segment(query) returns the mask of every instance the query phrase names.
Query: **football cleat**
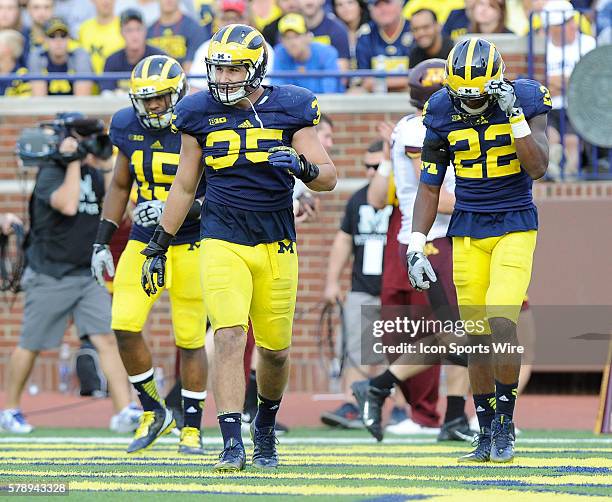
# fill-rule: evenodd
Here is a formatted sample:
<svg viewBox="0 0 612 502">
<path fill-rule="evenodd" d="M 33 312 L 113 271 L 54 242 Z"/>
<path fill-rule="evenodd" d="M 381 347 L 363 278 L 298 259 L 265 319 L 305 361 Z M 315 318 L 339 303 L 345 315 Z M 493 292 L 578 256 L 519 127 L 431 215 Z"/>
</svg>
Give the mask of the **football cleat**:
<svg viewBox="0 0 612 502">
<path fill-rule="evenodd" d="M 246 463 L 246 455 L 243 444 L 237 442 L 234 438 L 230 438 L 225 445 L 224 449 L 219 456 L 219 462 L 213 466 L 213 472 L 220 473 L 232 473 L 244 470 Z"/>
<path fill-rule="evenodd" d="M 443 424 L 440 429 L 437 439 L 437 441 L 473 441 L 477 433 L 471 430 L 466 416 L 464 415 Z"/>
<path fill-rule="evenodd" d="M 491 434 L 492 434 L 490 459 L 492 462 L 503 463 L 513 462 L 514 456 L 514 450 L 515 434 L 513 422 L 503 415 L 499 416 L 496 416 L 491 425 Z"/>
<path fill-rule="evenodd" d="M 175 421 L 170 410 L 164 408 L 150 411 L 144 411 L 140 419 L 140 424 L 136 431 L 132 442 L 127 449 L 127 453 L 134 453 L 145 449 L 153 445 L 156 440 L 163 435 L 169 433 L 175 426 Z"/>
<path fill-rule="evenodd" d="M 181 432 L 178 453 L 197 455 L 203 455 L 204 451 L 202 443 L 201 432 L 200 430 L 194 427 L 182 427 Z"/>
<path fill-rule="evenodd" d="M 333 427 L 338 427 L 348 429 L 362 429 L 364 426 L 359 414 L 359 410 L 355 404 L 346 402 L 337 409 L 335 410 L 322 413 L 320 419 L 326 425 Z"/>
<path fill-rule="evenodd" d="M 480 432 L 473 441 L 471 445 L 476 447 L 473 451 L 459 458 L 457 462 L 470 462 L 481 463 L 489 461 L 491 450 L 491 428 L 483 427 Z"/>
<path fill-rule="evenodd" d="M 276 447 L 278 440 L 276 437 L 274 427 L 269 427 L 262 429 L 258 429 L 255 425 L 255 420 L 253 420 L 250 426 L 250 432 L 254 447 L 252 461 L 253 466 L 260 469 L 274 469 L 278 467 L 278 457 Z"/>
<path fill-rule="evenodd" d="M 242 414 L 241 427 L 241 431 L 245 433 L 250 433 L 250 424 L 255 417 L 257 411 L 253 412 L 246 411 Z M 290 431 L 289 427 L 279 422 L 275 422 L 275 432 L 277 436 L 284 435 Z"/>
<path fill-rule="evenodd" d="M 4 430 L 4 431 L 16 434 L 26 434 L 33 431 L 34 427 L 28 423 L 22 413 L 20 409 L 5 409 L 0 416 L 0 429 Z"/>
<path fill-rule="evenodd" d="M 382 441 L 383 437 L 383 431 L 381 423 L 382 417 L 382 407 L 385 400 L 391 393 L 389 389 L 381 389 L 371 386 L 368 380 L 354 382 L 351 386 L 352 391 L 355 398 L 364 424 L 366 428 L 378 441 Z"/>
</svg>

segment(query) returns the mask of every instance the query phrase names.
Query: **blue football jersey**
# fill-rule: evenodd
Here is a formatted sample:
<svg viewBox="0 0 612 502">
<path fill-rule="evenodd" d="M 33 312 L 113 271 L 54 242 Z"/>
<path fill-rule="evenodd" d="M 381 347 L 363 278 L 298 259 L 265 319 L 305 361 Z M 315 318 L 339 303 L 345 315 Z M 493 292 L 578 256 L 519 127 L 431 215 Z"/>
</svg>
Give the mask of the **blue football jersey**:
<svg viewBox="0 0 612 502">
<path fill-rule="evenodd" d="M 132 107 L 120 109 L 114 115 L 111 121 L 109 134 L 112 142 L 128 159 L 130 172 L 137 185 L 137 203 L 154 199 L 165 201 L 167 197 L 178 168 L 181 143 L 181 135 L 172 132 L 170 128 L 162 130 L 152 130 L 144 128 L 140 123 Z M 199 240 L 199 221 L 186 221 L 179 230 L 172 244 L 175 245 L 195 242 Z M 146 228 L 133 224 L 129 238 L 148 243 L 153 234 L 155 226 Z M 201 181 L 195 197 L 203 197 L 205 190 L 205 182 Z"/>
<path fill-rule="evenodd" d="M 409 56 L 413 40 L 408 21 L 403 20 L 401 25 L 396 34 L 392 37 L 387 37 L 383 31 L 372 21 L 362 25 L 358 32 L 358 36 L 356 44 L 356 53 L 357 65 L 359 69 L 368 69 L 384 71 L 403 71 L 409 69 Z"/>
<path fill-rule="evenodd" d="M 532 179 L 522 167 L 517 155 L 509 121 L 504 112 L 496 105 L 493 114 L 474 125 L 464 122 L 453 106 L 446 89 L 441 89 L 431 96 L 423 111 L 423 122 L 427 128 L 426 139 L 438 141 L 442 140 L 448 144 L 456 174 L 455 209 L 449 228 L 449 236 L 468 236 L 479 238 L 502 235 L 509 232 L 537 229 L 537 213 L 532 196 Z M 551 98 L 547 88 L 534 80 L 520 79 L 513 82 L 515 91 L 527 120 L 541 114 L 546 114 L 551 108 Z M 423 162 L 420 181 L 433 185 L 442 185 L 447 166 Z"/>
<path fill-rule="evenodd" d="M 268 162 L 268 149 L 277 146 L 290 146 L 294 135 L 298 130 L 318 124 L 320 115 L 317 99 L 309 90 L 291 85 L 277 86 L 264 86 L 264 94 L 253 104 L 256 114 L 252 108 L 245 109 L 225 105 L 214 100 L 209 91 L 198 92 L 184 98 L 178 103 L 173 125 L 176 129 L 196 138 L 202 149 L 202 162 L 207 180 L 206 197 L 203 209 L 201 237 L 206 238 L 215 238 L 246 245 L 274 242 L 285 239 L 295 240 L 295 230 L 292 208 L 292 191 L 295 178 L 286 170 L 271 167 Z"/>
</svg>

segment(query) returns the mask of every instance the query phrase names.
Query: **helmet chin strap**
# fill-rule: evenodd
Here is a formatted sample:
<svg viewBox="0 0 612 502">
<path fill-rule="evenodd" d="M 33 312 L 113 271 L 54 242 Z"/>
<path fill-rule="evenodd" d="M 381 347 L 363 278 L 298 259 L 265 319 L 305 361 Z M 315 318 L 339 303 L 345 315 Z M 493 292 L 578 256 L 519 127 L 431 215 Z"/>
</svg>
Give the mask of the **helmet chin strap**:
<svg viewBox="0 0 612 502">
<path fill-rule="evenodd" d="M 487 101 L 480 107 L 476 108 L 472 108 L 467 106 L 463 101 L 460 101 L 460 104 L 463 110 L 472 115 L 476 115 L 480 114 L 486 110 L 489 105 L 489 102 Z"/>
</svg>

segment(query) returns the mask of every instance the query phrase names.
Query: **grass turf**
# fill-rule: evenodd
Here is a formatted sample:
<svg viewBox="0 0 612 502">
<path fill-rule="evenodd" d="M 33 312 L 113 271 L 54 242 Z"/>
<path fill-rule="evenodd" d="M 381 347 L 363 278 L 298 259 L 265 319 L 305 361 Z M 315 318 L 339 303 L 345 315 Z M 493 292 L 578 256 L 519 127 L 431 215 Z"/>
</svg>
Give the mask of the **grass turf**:
<svg viewBox="0 0 612 502">
<path fill-rule="evenodd" d="M 124 452 L 129 436 L 118 436 L 104 430 L 82 429 L 41 429 L 27 436 L 0 435 L 0 486 L 5 487 L 12 483 L 69 483 L 69 499 L 80 500 L 181 500 L 190 495 L 197 495 L 199 500 L 232 501 L 253 497 L 263 501 L 297 500 L 307 495 L 310 500 L 339 502 L 361 500 L 397 502 L 407 500 L 538 500 L 575 500 L 586 498 L 608 497 L 612 490 L 612 439 L 578 432 L 527 431 L 520 435 L 517 444 L 517 458 L 512 465 L 468 465 L 456 463 L 456 458 L 470 449 L 467 443 L 436 443 L 431 437 L 415 436 L 408 438 L 388 437 L 388 441 L 377 443 L 364 432 L 323 429 L 297 429 L 281 439 L 279 449 L 282 465 L 275 474 L 260 472 L 250 468 L 236 476 L 221 476 L 209 472 L 222 446 L 216 430 L 205 430 L 206 455 L 201 457 L 179 456 L 176 452 L 178 438 L 166 436 L 144 453 L 130 457 Z M 56 496 L 37 495 L 37 500 L 57 500 Z M 0 500 L 9 494 L 0 491 Z"/>
</svg>

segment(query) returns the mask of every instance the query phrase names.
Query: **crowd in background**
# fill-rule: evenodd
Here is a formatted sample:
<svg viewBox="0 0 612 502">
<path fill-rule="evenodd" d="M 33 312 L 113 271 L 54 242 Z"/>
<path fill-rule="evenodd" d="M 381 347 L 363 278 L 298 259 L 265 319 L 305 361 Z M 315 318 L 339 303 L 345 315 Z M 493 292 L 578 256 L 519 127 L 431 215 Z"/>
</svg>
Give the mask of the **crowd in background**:
<svg viewBox="0 0 612 502">
<path fill-rule="evenodd" d="M 306 74 L 316 71 L 341 71 L 351 69 L 394 71 L 408 70 L 425 59 L 447 56 L 456 39 L 469 33 L 524 35 L 531 29 L 549 32 L 557 12 L 575 9 L 562 22 L 575 25 L 580 34 L 578 56 L 595 46 L 595 34 L 599 35 L 601 43 L 612 43 L 612 0 L 522 0 L 279 0 L 0 0 L 0 77 L 8 75 L 70 73 L 92 75 L 92 80 L 66 80 L 24 81 L 17 78 L 0 81 L 0 96 L 81 95 L 127 92 L 127 80 L 95 79 L 95 75 L 130 72 L 140 59 L 151 54 L 167 54 L 178 60 L 191 76 L 202 77 L 206 71 L 204 60 L 211 35 L 221 27 L 234 23 L 252 24 L 262 32 L 267 42 L 270 56 L 269 72 L 290 71 Z M 314 77 L 272 78 L 271 83 L 300 85 L 318 93 L 407 91 L 407 77 L 350 79 Z M 195 90 L 207 87 L 205 78 L 192 78 L 190 84 Z M 574 37 L 571 33 L 562 42 L 572 47 Z M 561 70 L 550 67 L 549 74 Z"/>
</svg>

